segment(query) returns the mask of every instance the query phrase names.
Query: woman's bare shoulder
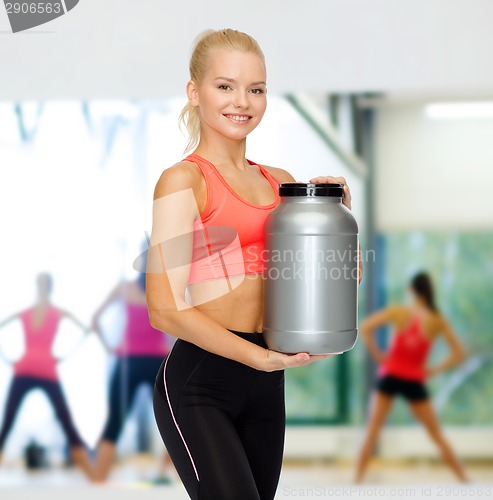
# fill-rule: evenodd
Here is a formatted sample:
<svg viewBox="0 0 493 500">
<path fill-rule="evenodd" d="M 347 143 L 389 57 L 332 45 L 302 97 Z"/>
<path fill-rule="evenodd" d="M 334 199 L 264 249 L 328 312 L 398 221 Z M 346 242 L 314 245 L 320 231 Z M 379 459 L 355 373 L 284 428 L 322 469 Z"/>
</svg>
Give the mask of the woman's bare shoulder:
<svg viewBox="0 0 493 500">
<path fill-rule="evenodd" d="M 194 192 L 200 189 L 202 179 L 202 175 L 200 169 L 195 163 L 188 161 L 181 161 L 165 169 L 162 173 L 156 184 L 154 192 L 154 199 L 164 196 L 168 194 L 189 188 L 193 188 Z"/>
<path fill-rule="evenodd" d="M 450 325 L 449 321 L 446 316 L 439 311 L 435 311 L 432 313 L 432 317 L 438 329 L 443 330 L 441 329 L 445 329 Z"/>
<path fill-rule="evenodd" d="M 408 305 L 397 303 L 393 303 L 388 304 L 387 308 L 395 314 L 411 314 L 412 310 L 411 309 Z"/>
<path fill-rule="evenodd" d="M 263 165 L 261 165 L 264 169 L 268 171 L 279 183 L 290 182 L 296 182 L 292 175 L 287 171 L 283 169 L 275 167 Z"/>
<path fill-rule="evenodd" d="M 387 307 L 389 314 L 397 324 L 404 324 L 408 322 L 413 313 L 412 309 L 407 305 L 395 303 L 390 303 Z"/>
</svg>

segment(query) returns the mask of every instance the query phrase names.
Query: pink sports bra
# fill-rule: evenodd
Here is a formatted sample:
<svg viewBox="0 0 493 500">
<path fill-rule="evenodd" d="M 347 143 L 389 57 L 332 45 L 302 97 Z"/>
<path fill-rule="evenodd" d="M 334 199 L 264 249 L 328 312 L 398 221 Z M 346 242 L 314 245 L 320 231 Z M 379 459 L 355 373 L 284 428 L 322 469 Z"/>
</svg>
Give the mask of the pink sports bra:
<svg viewBox="0 0 493 500">
<path fill-rule="evenodd" d="M 263 175 L 270 183 L 276 195 L 275 201 L 267 205 L 257 205 L 240 198 L 224 179 L 214 165 L 207 160 L 195 154 L 191 154 L 184 159 L 194 163 L 200 168 L 205 179 L 207 190 L 207 201 L 203 213 L 194 222 L 193 252 L 189 283 L 205 281 L 236 275 L 263 273 L 265 268 L 263 256 L 264 244 L 264 224 L 268 214 L 281 202 L 278 192 L 279 183 L 265 168 L 247 159 L 249 165 L 257 165 Z"/>
</svg>

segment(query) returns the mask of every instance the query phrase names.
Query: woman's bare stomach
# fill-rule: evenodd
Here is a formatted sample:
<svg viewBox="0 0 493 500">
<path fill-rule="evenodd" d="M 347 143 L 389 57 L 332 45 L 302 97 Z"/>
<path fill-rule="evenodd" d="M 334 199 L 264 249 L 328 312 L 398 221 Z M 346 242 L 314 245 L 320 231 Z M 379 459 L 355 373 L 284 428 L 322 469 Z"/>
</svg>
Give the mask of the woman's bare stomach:
<svg viewBox="0 0 493 500">
<path fill-rule="evenodd" d="M 252 274 L 241 276 L 233 276 L 227 280 L 223 279 L 189 285 L 188 289 L 193 307 L 209 316 L 225 328 L 243 332 L 262 332 L 263 322 L 263 278 L 261 274 L 256 275 Z"/>
</svg>

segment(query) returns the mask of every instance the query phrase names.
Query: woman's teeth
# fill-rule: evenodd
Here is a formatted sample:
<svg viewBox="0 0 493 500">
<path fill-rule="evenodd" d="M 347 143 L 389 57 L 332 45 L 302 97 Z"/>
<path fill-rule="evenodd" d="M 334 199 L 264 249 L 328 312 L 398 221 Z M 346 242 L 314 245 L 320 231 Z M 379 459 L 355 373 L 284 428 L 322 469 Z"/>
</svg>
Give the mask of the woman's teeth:
<svg viewBox="0 0 493 500">
<path fill-rule="evenodd" d="M 227 117 L 235 121 L 246 121 L 250 119 L 250 117 L 248 116 L 229 115 L 224 115 Z"/>
</svg>

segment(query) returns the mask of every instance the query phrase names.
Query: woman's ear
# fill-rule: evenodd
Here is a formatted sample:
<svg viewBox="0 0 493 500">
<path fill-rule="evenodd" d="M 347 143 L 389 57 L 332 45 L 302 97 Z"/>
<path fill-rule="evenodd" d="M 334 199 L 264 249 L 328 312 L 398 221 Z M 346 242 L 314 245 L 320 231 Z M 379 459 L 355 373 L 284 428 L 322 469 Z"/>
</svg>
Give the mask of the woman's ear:
<svg viewBox="0 0 493 500">
<path fill-rule="evenodd" d="M 199 102 L 198 97 L 197 86 L 193 80 L 191 80 L 187 82 L 186 91 L 190 105 L 194 107 L 198 106 Z"/>
</svg>

